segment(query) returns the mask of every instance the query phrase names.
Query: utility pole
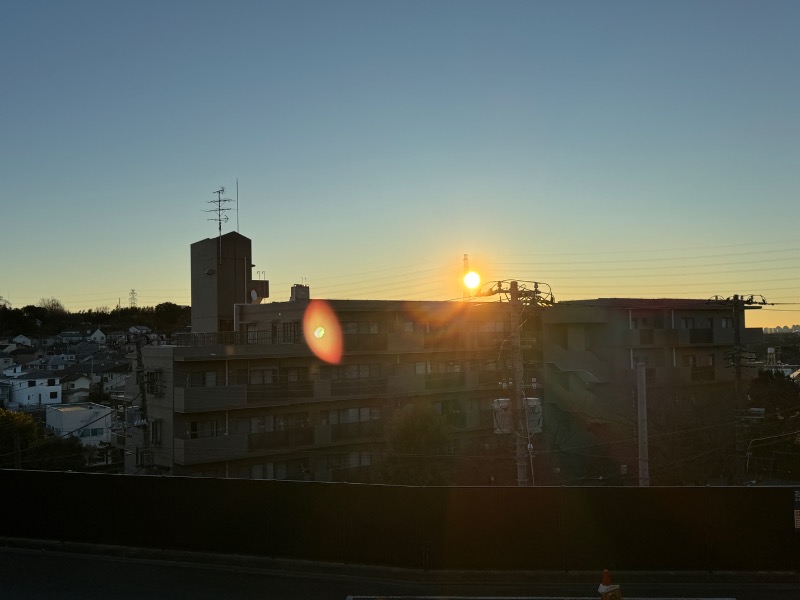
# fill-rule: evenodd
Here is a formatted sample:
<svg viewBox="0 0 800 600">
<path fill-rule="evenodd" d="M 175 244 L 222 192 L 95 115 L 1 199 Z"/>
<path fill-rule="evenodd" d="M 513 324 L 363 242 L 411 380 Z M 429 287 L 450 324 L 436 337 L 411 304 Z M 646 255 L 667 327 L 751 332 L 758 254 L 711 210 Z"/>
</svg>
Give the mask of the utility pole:
<svg viewBox="0 0 800 600">
<path fill-rule="evenodd" d="M 511 313 L 511 343 L 513 382 L 512 388 L 513 394 L 510 407 L 514 414 L 515 458 L 517 470 L 517 486 L 528 486 L 526 456 L 532 449 L 531 439 L 529 434 L 527 396 L 525 392 L 523 359 L 521 345 L 521 317 L 525 307 L 542 307 L 554 304 L 555 300 L 551 293 L 541 293 L 538 282 L 533 282 L 533 290 L 520 289 L 519 281 L 513 280 L 508 282 L 498 281 L 496 286 L 484 292 L 478 292 L 475 296 L 490 296 L 496 294 L 508 294 Z M 533 479 L 533 466 L 531 462 L 531 476 Z M 508 287 L 503 288 L 503 283 L 508 283 Z"/>
<path fill-rule="evenodd" d="M 142 348 L 141 341 L 141 335 L 137 334 L 136 341 L 136 354 L 137 366 L 136 373 L 139 390 L 140 402 L 141 429 L 143 438 L 142 453 L 142 462 L 149 460 L 147 454 L 147 450 L 149 443 L 148 435 L 147 404 L 147 387 L 146 376 L 143 364 Z M 144 467 L 148 468 L 146 462 Z"/>
<path fill-rule="evenodd" d="M 521 487 L 528 485 L 527 475 L 526 456 L 528 438 L 526 434 L 527 411 L 520 338 L 520 316 L 522 305 L 519 293 L 518 281 L 510 281 L 510 288 L 512 364 L 513 364 L 513 387 L 515 398 L 511 405 L 517 416 L 515 424 L 517 476 L 517 485 Z"/>
<path fill-rule="evenodd" d="M 646 367 L 644 363 L 637 363 L 637 380 L 638 400 L 637 404 L 638 412 L 638 436 L 639 458 L 639 487 L 649 487 L 649 456 L 647 406 L 646 395 Z"/>
<path fill-rule="evenodd" d="M 741 481 L 744 470 L 746 447 L 747 427 L 744 416 L 744 396 L 742 388 L 742 367 L 743 351 L 741 339 L 741 330 L 744 320 L 744 310 L 749 309 L 759 309 L 765 305 L 770 305 L 763 296 L 753 294 L 746 296 L 735 294 L 731 297 L 725 298 L 716 295 L 707 302 L 720 305 L 730 306 L 732 310 L 732 321 L 734 340 L 732 353 L 729 357 L 734 368 L 735 436 L 735 449 L 736 457 L 735 470 L 737 479 Z"/>
</svg>

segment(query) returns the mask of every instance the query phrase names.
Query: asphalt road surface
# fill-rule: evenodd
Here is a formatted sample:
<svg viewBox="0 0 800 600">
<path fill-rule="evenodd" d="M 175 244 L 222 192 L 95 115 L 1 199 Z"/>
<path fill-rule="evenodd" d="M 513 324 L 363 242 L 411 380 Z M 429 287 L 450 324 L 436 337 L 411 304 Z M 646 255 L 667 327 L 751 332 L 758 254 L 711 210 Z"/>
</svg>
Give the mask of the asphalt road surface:
<svg viewBox="0 0 800 600">
<path fill-rule="evenodd" d="M 89 600 L 172 600 L 177 599 L 346 600 L 350 597 L 375 598 L 586 598 L 597 599 L 601 573 L 529 572 L 429 572 L 335 564 L 308 563 L 260 559 L 121 550 L 117 548 L 97 547 L 76 549 L 53 543 L 42 544 L 32 543 L 0 546 L 0 600 L 74 599 Z M 613 574 L 613 582 L 620 585 L 623 598 L 734 598 L 738 600 L 770 599 L 783 600 L 800 598 L 800 573 L 725 573 L 627 572 Z"/>
</svg>

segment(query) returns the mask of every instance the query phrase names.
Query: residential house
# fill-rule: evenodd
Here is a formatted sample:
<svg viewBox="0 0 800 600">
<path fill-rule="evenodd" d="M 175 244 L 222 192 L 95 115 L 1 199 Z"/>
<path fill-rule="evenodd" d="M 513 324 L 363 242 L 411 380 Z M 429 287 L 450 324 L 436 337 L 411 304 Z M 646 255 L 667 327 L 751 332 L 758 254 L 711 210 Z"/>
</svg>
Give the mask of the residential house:
<svg viewBox="0 0 800 600">
<path fill-rule="evenodd" d="M 63 404 L 73 404 L 87 401 L 89 395 L 91 391 L 93 383 L 92 376 L 87 374 L 71 372 L 65 374 L 61 379 Z"/>
<path fill-rule="evenodd" d="M 85 339 L 85 337 L 83 333 L 79 331 L 65 331 L 60 333 L 59 338 L 62 343 L 73 344 L 79 343 Z"/>
<path fill-rule="evenodd" d="M 6 405 L 7 409 L 17 411 L 29 411 L 38 410 L 47 405 L 61 403 L 62 393 L 59 373 L 35 370 L 27 371 L 18 366 L 5 370 L 0 380 L 10 387 L 8 401 Z"/>
<path fill-rule="evenodd" d="M 36 348 L 20 347 L 7 352 L 12 356 L 14 363 L 19 364 L 24 366 L 36 361 L 39 361 L 48 355 L 43 348 Z"/>
<path fill-rule="evenodd" d="M 79 438 L 83 445 L 98 447 L 102 443 L 107 443 L 111 441 L 113 417 L 114 412 L 112 408 L 106 406 L 90 403 L 47 406 L 46 417 L 46 423 L 47 429 L 57 436 L 70 436 Z"/>
<path fill-rule="evenodd" d="M 14 337 L 12 341 L 19 346 L 33 347 L 34 345 L 32 338 L 21 334 Z"/>
<path fill-rule="evenodd" d="M 101 346 L 105 346 L 106 342 L 106 336 L 100 329 L 96 329 L 89 337 L 89 339 Z"/>
</svg>

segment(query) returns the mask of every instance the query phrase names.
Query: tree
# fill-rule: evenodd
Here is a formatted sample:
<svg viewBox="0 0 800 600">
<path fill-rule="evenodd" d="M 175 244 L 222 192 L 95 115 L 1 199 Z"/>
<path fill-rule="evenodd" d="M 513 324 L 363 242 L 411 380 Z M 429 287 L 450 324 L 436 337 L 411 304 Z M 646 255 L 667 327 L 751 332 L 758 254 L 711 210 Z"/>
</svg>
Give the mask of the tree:
<svg viewBox="0 0 800 600">
<path fill-rule="evenodd" d="M 47 310 L 48 312 L 61 314 L 65 316 L 68 312 L 61 301 L 53 297 L 49 298 L 41 298 L 38 304 L 39 307 Z"/>
<path fill-rule="evenodd" d="M 86 451 L 77 438 L 71 437 L 44 436 L 41 428 L 32 416 L 28 414 L 0 409 L 0 468 L 19 468 L 35 470 L 82 470 L 86 465 Z"/>
<path fill-rule="evenodd" d="M 377 468 L 378 478 L 381 483 L 424 486 L 445 485 L 450 479 L 449 459 L 444 454 L 449 438 L 448 427 L 442 416 L 427 402 L 415 402 L 404 407 L 395 417 L 389 429 L 387 437 L 387 452 Z"/>
<path fill-rule="evenodd" d="M 750 384 L 748 391 L 748 408 L 763 409 L 763 412 L 751 412 L 743 421 L 742 425 L 747 443 L 746 452 L 746 476 L 757 480 L 767 477 L 797 479 L 791 473 L 800 473 L 800 387 L 787 376 L 782 373 L 764 369 Z"/>
</svg>

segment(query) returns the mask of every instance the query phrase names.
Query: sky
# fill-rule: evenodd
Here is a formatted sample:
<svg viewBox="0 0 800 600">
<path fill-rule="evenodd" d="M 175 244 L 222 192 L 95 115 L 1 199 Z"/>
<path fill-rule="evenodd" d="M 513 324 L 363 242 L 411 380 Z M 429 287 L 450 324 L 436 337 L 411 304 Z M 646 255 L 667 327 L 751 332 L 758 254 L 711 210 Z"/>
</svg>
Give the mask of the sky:
<svg viewBox="0 0 800 600">
<path fill-rule="evenodd" d="M 232 0 L 221 1 L 1 0 L 0 179 L 2 183 L 0 295 L 17 308 L 55 297 L 70 311 L 130 305 L 132 289 L 140 306 L 190 303 L 189 244 L 218 234 L 212 202 L 221 186 L 230 200 L 222 232 L 237 231 L 253 240 L 254 278 L 270 280 L 271 300 L 287 300 L 293 283 L 306 283 L 317 298 L 445 300 L 462 298 L 464 255 L 485 280 L 541 281 L 560 300 L 608 297 L 695 298 L 754 294 L 773 304 L 747 314 L 747 326 L 800 325 L 800 239 L 797 215 L 800 180 L 800 1 L 662 1 Z"/>
</svg>

